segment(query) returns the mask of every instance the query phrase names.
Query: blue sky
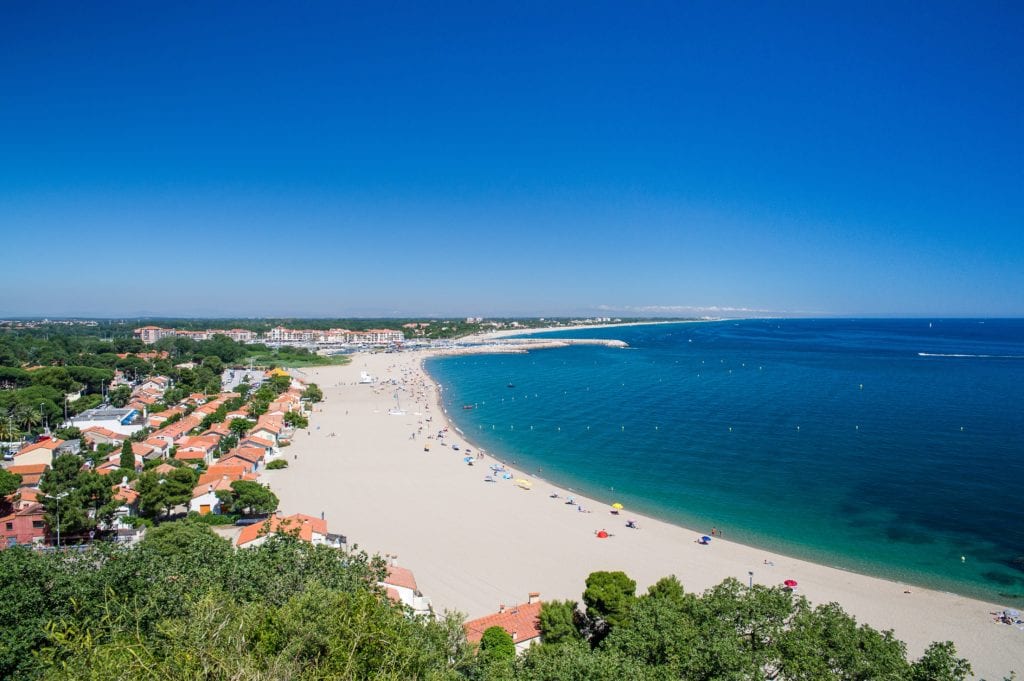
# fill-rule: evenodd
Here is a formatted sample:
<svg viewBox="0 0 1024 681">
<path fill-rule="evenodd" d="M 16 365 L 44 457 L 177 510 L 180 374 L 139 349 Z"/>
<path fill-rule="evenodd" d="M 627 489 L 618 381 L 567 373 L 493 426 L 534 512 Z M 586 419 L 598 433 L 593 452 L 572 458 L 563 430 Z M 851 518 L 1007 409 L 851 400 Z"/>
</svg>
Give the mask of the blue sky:
<svg viewBox="0 0 1024 681">
<path fill-rule="evenodd" d="M 6 4 L 0 10 L 0 227 L 5 256 L 0 267 L 0 315 L 372 316 L 427 315 L 877 314 L 1014 316 L 1024 314 L 1024 8 L 1020 3 L 431 3 L 39 3 Z"/>
</svg>

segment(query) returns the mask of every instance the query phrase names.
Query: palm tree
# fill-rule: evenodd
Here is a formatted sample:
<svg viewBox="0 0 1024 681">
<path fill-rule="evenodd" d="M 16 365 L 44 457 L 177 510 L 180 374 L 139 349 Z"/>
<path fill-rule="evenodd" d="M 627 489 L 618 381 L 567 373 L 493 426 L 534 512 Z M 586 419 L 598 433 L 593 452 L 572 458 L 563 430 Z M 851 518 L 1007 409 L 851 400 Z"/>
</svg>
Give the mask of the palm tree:
<svg viewBox="0 0 1024 681">
<path fill-rule="evenodd" d="M 0 441 L 9 442 L 14 441 L 21 435 L 20 431 L 15 424 L 12 416 L 2 416 L 0 419 Z"/>
<path fill-rule="evenodd" d="M 36 409 L 27 405 L 19 405 L 14 408 L 13 415 L 15 422 L 26 430 L 31 430 L 34 426 L 42 424 L 42 414 Z"/>
</svg>

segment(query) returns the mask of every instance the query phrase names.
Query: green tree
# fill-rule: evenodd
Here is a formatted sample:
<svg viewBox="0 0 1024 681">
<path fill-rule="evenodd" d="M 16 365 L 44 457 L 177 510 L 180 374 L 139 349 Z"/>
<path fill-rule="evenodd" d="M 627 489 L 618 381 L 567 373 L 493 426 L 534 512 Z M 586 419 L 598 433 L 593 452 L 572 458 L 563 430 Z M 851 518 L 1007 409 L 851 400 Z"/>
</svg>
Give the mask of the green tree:
<svg viewBox="0 0 1024 681">
<path fill-rule="evenodd" d="M 131 389 L 125 385 L 119 385 L 107 394 L 111 405 L 119 408 L 125 406 L 131 398 Z"/>
<path fill-rule="evenodd" d="M 511 662 L 515 657 L 515 644 L 510 634 L 500 626 L 491 626 L 483 632 L 480 642 L 480 657 L 487 663 L 504 663 Z"/>
<path fill-rule="evenodd" d="M 579 641 L 582 637 L 578 623 L 578 604 L 574 601 L 552 601 L 543 603 L 538 618 L 542 639 L 544 643 L 553 645 L 568 641 Z"/>
<path fill-rule="evenodd" d="M 256 422 L 245 418 L 234 418 L 230 420 L 229 429 L 232 433 L 239 437 L 243 436 L 256 425 Z"/>
<path fill-rule="evenodd" d="M 131 438 L 125 440 L 122 446 L 120 458 L 120 469 L 135 471 L 135 457 L 133 452 Z"/>
<path fill-rule="evenodd" d="M 911 681 L 961 681 L 971 677 L 973 670 L 967 659 L 957 657 L 954 645 L 950 641 L 944 642 L 935 642 L 929 645 L 923 656 L 917 662 L 913 663 L 910 677 Z"/>
<path fill-rule="evenodd" d="M 635 597 L 636 582 L 620 571 L 599 571 L 590 574 L 587 579 L 583 599 L 588 617 L 593 621 L 613 627 L 624 621 Z"/>
<path fill-rule="evenodd" d="M 179 467 L 165 475 L 161 475 L 153 471 L 144 472 L 139 478 L 137 490 L 140 496 L 140 511 L 145 517 L 156 518 L 162 515 L 169 515 L 176 506 L 187 504 L 191 500 L 194 487 L 198 476 L 190 467 Z"/>
<path fill-rule="evenodd" d="M 80 440 L 82 437 L 82 433 L 80 429 L 74 426 L 64 428 L 56 430 L 55 432 L 56 437 L 66 441 L 71 440 Z"/>
<path fill-rule="evenodd" d="M 277 510 L 279 503 L 277 496 L 267 487 L 256 482 L 250 481 L 238 480 L 231 483 L 231 490 L 219 490 L 216 494 L 224 512 L 242 512 L 249 515 L 257 515 L 270 514 Z"/>
<path fill-rule="evenodd" d="M 317 384 L 309 384 L 305 391 L 303 393 L 303 398 L 308 399 L 313 402 L 319 402 L 323 400 L 323 393 Z"/>
<path fill-rule="evenodd" d="M 20 486 L 22 481 L 22 476 L 18 474 L 12 473 L 4 469 L 0 469 L 0 501 L 4 497 L 14 494 Z"/>
<path fill-rule="evenodd" d="M 911 668 L 906 659 L 906 646 L 894 637 L 891 631 L 880 632 L 868 626 L 860 625 L 835 602 L 811 608 L 804 598 L 796 604 L 796 612 L 786 632 L 778 640 L 778 656 L 777 669 L 780 677 L 796 681 L 862 679 L 891 679 L 895 681 L 911 678 Z"/>
<path fill-rule="evenodd" d="M 295 412 L 289 412 L 283 415 L 283 421 L 292 427 L 301 429 L 309 427 L 309 420 L 303 415 L 297 411 Z"/>
</svg>

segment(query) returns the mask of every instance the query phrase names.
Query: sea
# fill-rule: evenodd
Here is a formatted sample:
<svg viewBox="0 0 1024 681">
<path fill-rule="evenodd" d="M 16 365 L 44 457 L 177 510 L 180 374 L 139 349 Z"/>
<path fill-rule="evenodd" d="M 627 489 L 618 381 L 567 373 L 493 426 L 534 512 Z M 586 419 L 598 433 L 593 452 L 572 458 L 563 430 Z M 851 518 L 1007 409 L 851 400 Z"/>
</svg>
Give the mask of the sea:
<svg viewBox="0 0 1024 681">
<path fill-rule="evenodd" d="M 468 439 L 497 457 L 556 484 L 607 502 L 703 532 L 719 527 L 725 538 L 832 566 L 1010 605 L 1024 605 L 1024 319 L 768 319 L 641 325 L 547 333 L 534 336 L 622 339 L 629 347 L 578 346 L 521 353 L 431 358 L 425 368 L 442 385 L 445 408 Z"/>
</svg>

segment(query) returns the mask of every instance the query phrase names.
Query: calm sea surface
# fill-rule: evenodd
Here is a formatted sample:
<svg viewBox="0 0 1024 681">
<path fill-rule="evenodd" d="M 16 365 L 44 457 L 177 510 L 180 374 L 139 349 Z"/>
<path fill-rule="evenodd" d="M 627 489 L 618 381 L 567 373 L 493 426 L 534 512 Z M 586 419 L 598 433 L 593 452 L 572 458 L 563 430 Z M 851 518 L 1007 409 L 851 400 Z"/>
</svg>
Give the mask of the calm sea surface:
<svg viewBox="0 0 1024 681">
<path fill-rule="evenodd" d="M 727 538 L 836 566 L 1005 603 L 1024 604 L 1024 320 L 957 320 L 755 320 L 593 329 L 544 335 L 622 339 L 631 348 L 575 347 L 512 355 L 468 356 L 430 359 L 426 368 L 442 384 L 449 414 L 468 437 L 494 454 L 566 487 L 651 515 L 699 529 L 724 528 Z"/>
</svg>

